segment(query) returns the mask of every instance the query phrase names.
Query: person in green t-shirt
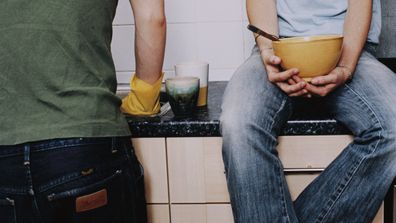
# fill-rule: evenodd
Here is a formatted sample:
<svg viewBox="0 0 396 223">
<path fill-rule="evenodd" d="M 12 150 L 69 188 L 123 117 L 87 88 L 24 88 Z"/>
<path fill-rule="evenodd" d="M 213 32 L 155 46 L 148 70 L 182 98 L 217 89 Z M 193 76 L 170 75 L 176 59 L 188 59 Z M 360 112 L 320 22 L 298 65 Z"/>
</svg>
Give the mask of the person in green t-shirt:
<svg viewBox="0 0 396 223">
<path fill-rule="evenodd" d="M 0 186 L 0 222 L 52 222 L 139 223 L 147 221 L 146 216 L 143 177 L 143 171 L 132 149 L 129 127 L 120 109 L 122 102 L 115 94 L 117 84 L 114 64 L 111 53 L 112 25 L 118 0 L 38 0 L 32 1 L 22 0 L 0 1 Z M 135 89 L 130 95 L 135 99 L 143 96 L 138 90 L 150 86 L 156 91 L 162 79 L 162 68 L 164 56 L 166 25 L 164 10 L 164 0 L 130 0 L 135 18 L 135 39 L 136 73 L 133 80 Z M 151 97 L 146 97 L 138 102 L 148 106 L 134 105 L 132 110 L 126 106 L 125 112 L 136 114 L 157 113 L 158 93 L 154 93 Z M 137 102 L 128 101 L 129 105 Z"/>
</svg>

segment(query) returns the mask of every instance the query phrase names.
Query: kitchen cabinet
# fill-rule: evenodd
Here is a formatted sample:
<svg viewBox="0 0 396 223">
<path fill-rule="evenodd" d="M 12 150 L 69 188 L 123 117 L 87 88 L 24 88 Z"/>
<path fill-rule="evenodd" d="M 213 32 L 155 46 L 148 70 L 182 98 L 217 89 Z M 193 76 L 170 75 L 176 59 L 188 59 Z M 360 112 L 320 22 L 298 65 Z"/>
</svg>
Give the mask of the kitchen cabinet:
<svg viewBox="0 0 396 223">
<path fill-rule="evenodd" d="M 232 212 L 230 204 L 197 204 L 195 205 L 172 205 L 171 210 L 172 219 L 172 223 L 229 223 L 233 222 Z"/>
<path fill-rule="evenodd" d="M 324 136 L 283 136 L 279 137 L 279 141 L 278 150 L 279 156 L 285 169 L 302 169 L 306 171 L 313 169 L 324 169 L 353 139 L 353 137 L 349 135 L 328 135 Z"/>
<path fill-rule="evenodd" d="M 176 137 L 174 138 L 141 138 L 133 139 L 133 143 L 136 149 L 138 157 L 145 167 L 146 189 L 150 211 L 149 215 L 153 216 L 154 223 L 208 223 L 232 223 L 232 213 L 230 205 L 221 153 L 222 137 Z M 292 199 L 296 198 L 308 184 L 314 180 L 320 173 L 342 150 L 347 145 L 352 141 L 352 137 L 348 135 L 338 135 L 334 136 L 283 136 L 279 138 L 278 152 L 284 166 L 287 180 Z M 376 223 L 383 223 L 383 208 L 382 206 L 374 221 Z M 166 213 L 168 213 L 169 217 L 159 217 Z"/>
<path fill-rule="evenodd" d="M 144 168 L 145 179 L 145 187 L 146 199 L 147 203 L 152 204 L 165 204 L 169 203 L 168 192 L 168 184 L 166 152 L 165 138 L 137 138 L 132 140 L 135 151 L 138 158 Z"/>
<path fill-rule="evenodd" d="M 172 203 L 204 203 L 229 202 L 229 199 L 224 171 L 224 167 L 221 155 L 221 138 L 217 137 L 205 137 L 201 138 L 167 138 L 167 148 L 168 152 L 170 199 Z"/>
<path fill-rule="evenodd" d="M 172 223 L 233 223 L 233 220 L 231 206 L 228 204 L 205 204 L 207 205 L 199 204 L 194 205 L 172 205 L 171 213 L 172 215 Z M 382 206 L 378 213 L 373 222 L 374 223 L 383 223 L 383 206 Z"/>
<path fill-rule="evenodd" d="M 170 218 L 169 205 L 147 205 L 148 223 L 170 223 Z"/>
</svg>

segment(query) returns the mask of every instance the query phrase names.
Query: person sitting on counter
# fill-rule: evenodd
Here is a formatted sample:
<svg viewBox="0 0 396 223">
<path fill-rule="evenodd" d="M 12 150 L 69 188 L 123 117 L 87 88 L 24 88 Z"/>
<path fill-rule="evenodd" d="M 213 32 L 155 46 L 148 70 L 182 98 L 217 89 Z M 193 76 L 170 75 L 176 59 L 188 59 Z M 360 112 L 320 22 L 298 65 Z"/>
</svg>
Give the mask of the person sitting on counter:
<svg viewBox="0 0 396 223">
<path fill-rule="evenodd" d="M 319 0 L 247 0 L 247 11 L 250 23 L 269 33 L 286 37 L 336 34 L 344 37 L 341 55 L 336 67 L 326 75 L 313 78 L 309 83 L 298 76 L 299 70 L 295 68 L 286 70 L 279 70 L 282 59 L 274 55 L 273 45 L 271 41 L 261 36 L 256 36 L 256 45 L 247 61 L 236 71 L 226 89 L 222 105 L 221 126 L 223 141 L 223 156 L 231 202 L 235 223 L 307 223 L 318 222 L 337 223 L 341 222 L 356 223 L 371 223 L 396 175 L 396 75 L 374 57 L 375 47 L 378 43 L 381 27 L 381 9 L 380 0 L 337 0 L 333 1 Z M 311 97 L 317 97 L 335 118 L 351 130 L 355 138 L 343 151 L 300 195 L 293 203 L 291 198 L 276 147 L 279 134 L 293 111 L 293 105 L 296 100 L 310 100 Z"/>
<path fill-rule="evenodd" d="M 16 222 L 21 223 L 68 223 L 72 222 L 91 223 L 143 223 L 147 221 L 142 168 L 135 155 L 131 144 L 129 127 L 124 116 L 120 110 L 121 101 L 115 94 L 117 84 L 115 70 L 110 47 L 112 36 L 112 24 L 118 1 L 70 0 L 41 0 L 35 1 L 20 0 L 16 1 L 1 1 L 0 6 L 0 106 L 0 221 L 6 223 Z M 130 93 L 131 99 L 122 106 L 125 112 L 138 115 L 156 113 L 159 109 L 159 84 L 162 80 L 162 68 L 164 56 L 166 25 L 163 0 L 130 0 L 134 14 L 136 29 L 135 48 L 136 56 L 136 74 L 132 80 L 134 91 Z M 142 95 L 148 88 L 152 94 Z"/>
</svg>

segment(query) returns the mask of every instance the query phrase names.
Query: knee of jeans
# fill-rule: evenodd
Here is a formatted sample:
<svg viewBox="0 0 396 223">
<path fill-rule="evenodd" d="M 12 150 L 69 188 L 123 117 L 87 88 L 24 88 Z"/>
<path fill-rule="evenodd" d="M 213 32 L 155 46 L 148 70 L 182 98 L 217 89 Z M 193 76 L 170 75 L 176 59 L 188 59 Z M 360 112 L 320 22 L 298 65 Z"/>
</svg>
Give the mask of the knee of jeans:
<svg viewBox="0 0 396 223">
<path fill-rule="evenodd" d="M 394 148 L 393 149 L 396 153 L 396 121 L 390 123 L 385 126 L 382 132 L 383 138 L 386 144 L 392 145 L 390 146 Z"/>
<path fill-rule="evenodd" d="M 246 134 L 249 134 L 247 129 L 256 122 L 253 121 L 254 117 L 250 114 L 243 114 L 243 112 L 237 111 L 240 109 L 234 109 L 232 110 L 223 111 L 220 118 L 220 131 L 223 137 L 224 138 L 228 138 L 233 139 L 241 137 L 246 137 Z"/>
<path fill-rule="evenodd" d="M 250 164 L 257 158 L 257 153 L 253 152 L 257 146 L 257 140 L 262 139 L 259 141 L 265 141 L 266 136 L 268 136 L 267 132 L 264 127 L 257 123 L 256 118 L 251 114 L 244 114 L 236 113 L 228 111 L 223 113 L 220 119 L 221 125 L 221 131 L 223 138 L 223 145 L 222 149 L 223 159 L 227 168 L 228 165 L 232 165 L 233 169 L 238 169 L 239 172 L 249 168 Z M 272 137 L 270 137 L 270 140 L 277 140 Z"/>
<path fill-rule="evenodd" d="M 376 149 L 375 156 L 377 156 L 382 157 L 382 161 L 385 166 L 381 171 L 381 173 L 383 173 L 387 172 L 390 174 L 392 174 L 393 178 L 396 177 L 396 122 L 391 124 L 394 126 L 390 127 L 391 123 L 390 123 L 383 127 L 384 128 L 382 132 L 381 133 L 382 137 L 381 138 L 382 143 L 381 144 L 377 146 L 377 151 Z"/>
<path fill-rule="evenodd" d="M 382 140 L 387 144 L 396 144 L 396 113 L 395 113 L 393 118 L 390 116 L 386 116 L 388 117 L 385 121 L 381 121 L 378 129 L 375 129 L 378 131 L 373 131 L 373 133 L 380 135 L 381 140 Z M 369 130 L 366 131 L 369 132 Z"/>
<path fill-rule="evenodd" d="M 367 152 L 371 154 L 370 156 L 377 157 L 381 157 L 387 160 L 392 163 L 392 165 L 396 167 L 396 122 L 389 121 L 385 123 L 381 123 L 381 126 L 377 128 L 367 129 L 362 139 L 364 140 L 366 144 L 370 144 L 372 145 L 367 147 Z"/>
</svg>

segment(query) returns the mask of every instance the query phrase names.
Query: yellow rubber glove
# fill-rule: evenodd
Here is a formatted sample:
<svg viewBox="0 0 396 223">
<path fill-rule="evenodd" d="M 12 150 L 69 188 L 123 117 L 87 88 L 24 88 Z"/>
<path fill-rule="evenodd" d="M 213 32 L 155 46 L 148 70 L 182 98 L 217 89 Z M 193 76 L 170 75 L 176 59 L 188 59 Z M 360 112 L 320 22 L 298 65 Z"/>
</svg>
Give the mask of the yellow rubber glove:
<svg viewBox="0 0 396 223">
<path fill-rule="evenodd" d="M 134 115 L 151 115 L 156 114 L 160 112 L 160 101 L 159 103 L 161 86 L 164 73 L 162 73 L 160 78 L 152 85 L 145 82 L 146 81 L 140 80 L 135 74 L 130 83 L 131 91 L 126 97 L 122 99 L 122 103 L 121 108 L 122 112 Z"/>
</svg>

